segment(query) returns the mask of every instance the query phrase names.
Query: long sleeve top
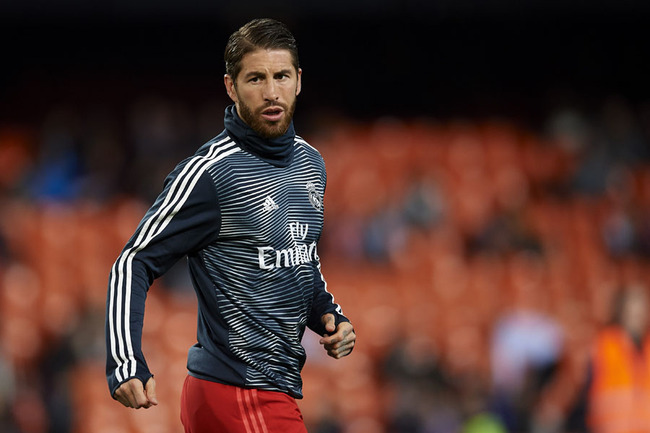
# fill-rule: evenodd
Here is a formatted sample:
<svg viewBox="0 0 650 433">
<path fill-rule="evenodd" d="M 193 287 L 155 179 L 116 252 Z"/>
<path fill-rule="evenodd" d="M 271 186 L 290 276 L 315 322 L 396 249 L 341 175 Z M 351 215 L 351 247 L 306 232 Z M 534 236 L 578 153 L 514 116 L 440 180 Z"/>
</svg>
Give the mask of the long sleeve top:
<svg viewBox="0 0 650 433">
<path fill-rule="evenodd" d="M 198 300 L 197 341 L 189 350 L 187 366 L 190 376 L 237 386 L 284 392 L 296 398 L 302 398 L 301 370 L 306 358 L 301 342 L 306 326 L 322 336 L 326 333 L 320 316 L 333 313 L 337 322 L 348 321 L 330 293 L 321 272 L 317 246 L 323 226 L 323 198 L 326 181 L 324 162 L 318 151 L 294 133 L 293 123 L 286 134 L 275 140 L 263 140 L 238 117 L 232 105 L 226 110 L 224 131 L 178 165 L 165 180 L 163 191 L 147 212 L 110 271 L 106 313 L 107 379 L 111 395 L 125 381 L 136 377 L 145 383 L 151 376 L 141 345 L 146 294 L 152 283 L 182 257 L 187 256 L 190 275 Z"/>
</svg>

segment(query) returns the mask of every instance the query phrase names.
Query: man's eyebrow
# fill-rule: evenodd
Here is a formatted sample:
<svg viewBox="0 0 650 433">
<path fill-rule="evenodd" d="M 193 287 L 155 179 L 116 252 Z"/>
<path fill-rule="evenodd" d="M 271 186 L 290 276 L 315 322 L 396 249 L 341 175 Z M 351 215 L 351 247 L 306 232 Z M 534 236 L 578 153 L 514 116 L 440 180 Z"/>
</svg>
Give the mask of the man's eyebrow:
<svg viewBox="0 0 650 433">
<path fill-rule="evenodd" d="M 262 71 L 250 71 L 243 75 L 244 79 L 259 78 L 264 78 L 266 75 L 266 73 Z M 294 70 L 291 68 L 286 68 L 280 70 L 273 73 L 273 76 L 284 75 L 292 75 Z"/>
<path fill-rule="evenodd" d="M 251 71 L 247 73 L 244 76 L 245 79 L 257 77 L 262 77 L 266 74 L 260 71 Z"/>
</svg>

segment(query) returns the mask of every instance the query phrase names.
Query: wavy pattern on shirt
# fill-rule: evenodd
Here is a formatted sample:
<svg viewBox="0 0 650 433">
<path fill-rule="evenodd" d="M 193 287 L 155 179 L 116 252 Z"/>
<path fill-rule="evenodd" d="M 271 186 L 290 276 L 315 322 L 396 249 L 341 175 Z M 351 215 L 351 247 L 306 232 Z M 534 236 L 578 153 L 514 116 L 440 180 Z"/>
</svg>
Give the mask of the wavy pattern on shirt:
<svg viewBox="0 0 650 433">
<path fill-rule="evenodd" d="M 318 241 L 323 227 L 323 210 L 314 208 L 309 199 L 308 183 L 314 184 L 322 196 L 325 186 L 325 166 L 318 152 L 301 139 L 296 139 L 293 163 L 287 168 L 274 167 L 245 152 L 231 155 L 225 160 L 210 167 L 209 172 L 217 185 L 221 217 L 220 239 L 205 250 L 205 266 L 216 279 L 215 290 L 220 313 L 228 326 L 228 346 L 231 352 L 246 364 L 246 386 L 299 393 L 301 388 L 300 372 L 305 356 L 304 350 L 300 343 L 311 307 L 314 288 L 313 262 L 299 263 L 293 266 L 261 269 L 259 263 L 259 247 L 268 248 L 272 251 L 291 251 Z M 269 196 L 278 209 L 264 209 L 264 201 Z M 291 225 L 302 228 L 305 238 L 290 229 Z M 268 260 L 272 266 L 274 262 L 272 255 Z"/>
<path fill-rule="evenodd" d="M 114 363 L 114 373 L 116 380 L 120 382 L 136 375 L 137 361 L 131 327 L 132 320 L 131 313 L 132 289 L 132 266 L 137 254 L 145 248 L 167 227 L 184 203 L 199 179 L 208 167 L 229 155 L 240 150 L 230 139 L 226 138 L 214 143 L 202 154 L 198 154 L 190 159 L 143 219 L 135 233 L 111 269 L 107 307 L 107 337 L 109 341 L 110 355 Z M 142 330 L 135 330 L 139 334 Z"/>
<path fill-rule="evenodd" d="M 186 254 L 198 304 L 197 342 L 188 352 L 188 371 L 195 377 L 238 386 L 280 391 L 299 398 L 302 394 L 300 372 L 305 361 L 305 353 L 300 341 L 307 325 L 321 335 L 325 331 L 320 322 L 321 314 L 332 313 L 340 320 L 346 320 L 327 288 L 321 273 L 316 248 L 323 226 L 323 197 L 326 180 L 324 163 L 319 153 L 299 137 L 295 137 L 291 162 L 288 166 L 278 167 L 244 150 L 225 131 L 199 149 L 195 155 L 181 162 L 167 178 L 162 193 L 146 214 L 112 268 L 109 283 L 106 326 L 107 352 L 107 379 L 112 393 L 123 382 L 134 377 L 146 382 L 151 375 L 144 358 L 141 343 L 146 293 L 153 281 Z"/>
</svg>

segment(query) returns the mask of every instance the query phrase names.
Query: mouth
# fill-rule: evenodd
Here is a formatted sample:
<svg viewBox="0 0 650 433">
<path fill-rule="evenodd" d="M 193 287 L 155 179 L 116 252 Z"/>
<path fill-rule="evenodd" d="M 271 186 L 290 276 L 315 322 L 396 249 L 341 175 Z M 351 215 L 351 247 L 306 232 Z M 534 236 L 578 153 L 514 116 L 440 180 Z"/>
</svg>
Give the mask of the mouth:
<svg viewBox="0 0 650 433">
<path fill-rule="evenodd" d="M 283 116 L 284 112 L 284 108 L 277 106 L 273 106 L 265 109 L 261 112 L 262 117 L 268 121 L 272 122 L 276 122 L 280 120 Z"/>
</svg>

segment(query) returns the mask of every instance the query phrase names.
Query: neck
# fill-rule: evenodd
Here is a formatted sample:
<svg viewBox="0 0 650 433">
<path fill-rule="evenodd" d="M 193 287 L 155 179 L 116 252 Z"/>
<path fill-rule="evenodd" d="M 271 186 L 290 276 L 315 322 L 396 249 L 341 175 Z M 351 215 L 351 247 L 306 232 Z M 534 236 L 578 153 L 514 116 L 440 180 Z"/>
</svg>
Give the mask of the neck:
<svg viewBox="0 0 650 433">
<path fill-rule="evenodd" d="M 262 160 L 278 167 L 285 167 L 289 165 L 293 158 L 293 151 L 295 135 L 295 131 L 292 122 L 288 129 L 282 136 L 270 139 L 262 137 L 240 118 L 234 104 L 226 108 L 224 123 L 226 129 L 229 135 L 235 139 L 241 148 Z"/>
</svg>

